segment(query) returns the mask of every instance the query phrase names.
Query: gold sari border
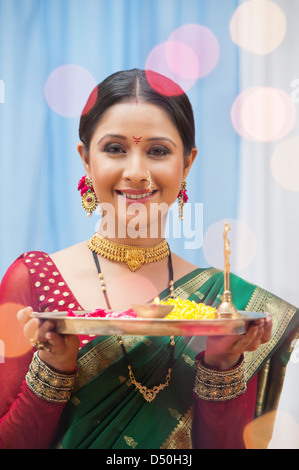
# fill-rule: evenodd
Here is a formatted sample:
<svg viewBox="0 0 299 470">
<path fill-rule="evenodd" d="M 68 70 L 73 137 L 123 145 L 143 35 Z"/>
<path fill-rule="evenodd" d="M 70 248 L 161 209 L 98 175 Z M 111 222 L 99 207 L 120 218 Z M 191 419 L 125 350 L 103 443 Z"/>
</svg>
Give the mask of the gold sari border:
<svg viewBox="0 0 299 470">
<path fill-rule="evenodd" d="M 122 352 L 117 337 L 113 335 L 98 343 L 79 358 L 77 362 L 77 369 L 78 373 L 73 392 L 75 393 L 109 366 L 122 357 Z M 149 343 L 145 336 L 138 336 L 124 335 L 123 339 L 127 352 L 140 342 Z"/>
<path fill-rule="evenodd" d="M 175 288 L 174 292 L 176 296 L 181 298 L 182 300 L 186 300 L 192 294 L 198 295 L 204 297 L 198 292 L 202 286 L 216 274 L 220 272 L 220 270 L 215 268 L 207 268 L 207 269 L 198 274 L 194 277 L 187 281 L 183 284 Z"/>
<path fill-rule="evenodd" d="M 245 353 L 245 376 L 247 382 L 255 374 L 272 351 L 274 351 L 286 330 L 289 323 L 298 309 L 292 305 L 259 287 L 256 287 L 253 292 L 251 297 L 245 309 L 247 311 L 263 312 L 268 313 L 272 316 L 273 325 L 272 329 L 273 333 L 270 339 L 267 343 L 260 345 L 258 349 L 254 351 Z"/>
<path fill-rule="evenodd" d="M 177 425 L 160 448 L 161 449 L 192 449 L 191 429 L 192 427 L 192 405 L 185 414 L 179 421 Z"/>
</svg>

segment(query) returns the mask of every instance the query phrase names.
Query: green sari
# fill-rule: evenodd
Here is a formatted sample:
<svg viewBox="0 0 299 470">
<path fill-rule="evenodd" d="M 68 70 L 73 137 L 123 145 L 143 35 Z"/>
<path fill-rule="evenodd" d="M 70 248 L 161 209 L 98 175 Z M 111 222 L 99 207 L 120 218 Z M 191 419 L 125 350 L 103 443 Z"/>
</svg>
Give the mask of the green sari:
<svg viewBox="0 0 299 470">
<path fill-rule="evenodd" d="M 162 390 L 151 403 L 147 403 L 131 382 L 128 373 L 128 369 L 116 336 L 99 336 L 82 348 L 77 361 L 78 377 L 73 395 L 64 412 L 61 423 L 61 432 L 57 446 L 63 448 L 130 449 L 191 449 L 192 401 L 192 392 L 195 376 L 195 356 L 205 348 L 205 337 L 176 337 L 175 361 L 169 386 Z M 257 416 L 276 407 L 281 389 L 286 365 L 291 352 L 290 346 L 298 333 L 298 310 L 272 294 L 231 274 L 230 286 L 234 304 L 240 310 L 267 312 L 273 316 L 273 333 L 269 342 L 260 346 L 257 350 L 245 355 L 245 368 L 247 381 L 259 371 L 258 393 L 256 412 Z M 124 342 L 136 380 L 150 388 L 164 382 L 170 352 L 169 337 L 149 337 L 123 336 Z M 217 307 L 222 300 L 223 284 L 223 273 L 216 268 L 195 270 L 175 283 L 175 296 L 208 304 Z M 160 299 L 166 299 L 170 292 L 166 290 L 160 294 Z"/>
</svg>

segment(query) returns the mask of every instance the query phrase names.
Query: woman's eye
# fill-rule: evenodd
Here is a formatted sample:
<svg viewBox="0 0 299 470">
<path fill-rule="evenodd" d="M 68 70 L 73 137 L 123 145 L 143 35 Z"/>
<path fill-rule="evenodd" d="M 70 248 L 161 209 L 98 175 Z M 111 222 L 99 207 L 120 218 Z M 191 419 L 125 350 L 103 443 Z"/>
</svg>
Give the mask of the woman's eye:
<svg viewBox="0 0 299 470">
<path fill-rule="evenodd" d="M 115 154 L 120 153 L 125 153 L 125 151 L 121 145 L 119 144 L 109 144 L 105 147 L 104 151 L 106 152 Z"/>
<path fill-rule="evenodd" d="M 170 153 L 168 149 L 164 147 L 160 146 L 155 146 L 150 149 L 149 154 L 156 156 L 163 156 L 169 153 Z"/>
</svg>

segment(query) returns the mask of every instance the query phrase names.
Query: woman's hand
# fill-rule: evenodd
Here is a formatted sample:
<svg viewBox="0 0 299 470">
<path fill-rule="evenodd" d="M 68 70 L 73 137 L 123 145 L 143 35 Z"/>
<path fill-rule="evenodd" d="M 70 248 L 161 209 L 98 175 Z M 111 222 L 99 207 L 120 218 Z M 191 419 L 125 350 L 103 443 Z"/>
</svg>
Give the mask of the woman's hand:
<svg viewBox="0 0 299 470">
<path fill-rule="evenodd" d="M 18 312 L 17 315 L 18 320 L 22 326 L 25 337 L 33 344 L 43 343 L 44 347 L 39 350 L 39 358 L 51 368 L 60 373 L 66 373 L 66 374 L 74 372 L 79 348 L 79 340 L 77 336 L 73 335 L 60 335 L 54 331 L 55 326 L 55 322 L 50 320 L 45 320 L 45 321 L 32 317 L 32 307 L 26 307 Z"/>
<path fill-rule="evenodd" d="M 204 358 L 205 363 L 209 366 L 223 370 L 232 368 L 237 364 L 240 358 L 240 355 L 247 351 L 253 351 L 257 349 L 259 345 L 268 342 L 271 336 L 272 324 L 272 318 L 269 314 L 265 319 L 260 319 L 255 321 L 250 324 L 246 333 L 242 335 L 212 336 L 208 337 L 207 341 L 207 345 Z"/>
</svg>

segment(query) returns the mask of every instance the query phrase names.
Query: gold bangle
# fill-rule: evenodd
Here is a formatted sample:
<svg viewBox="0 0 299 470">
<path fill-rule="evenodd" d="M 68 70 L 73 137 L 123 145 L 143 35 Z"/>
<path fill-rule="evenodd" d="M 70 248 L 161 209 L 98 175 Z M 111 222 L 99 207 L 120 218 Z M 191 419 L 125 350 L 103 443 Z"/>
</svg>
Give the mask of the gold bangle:
<svg viewBox="0 0 299 470">
<path fill-rule="evenodd" d="M 51 402 L 62 403 L 69 401 L 73 388 L 77 374 L 77 373 L 70 375 L 56 373 L 52 370 L 42 361 L 40 359 L 38 355 L 38 350 L 33 354 L 33 358 L 26 376 L 26 382 L 29 389 L 35 393 L 38 397 Z"/>
<path fill-rule="evenodd" d="M 239 365 L 233 369 L 224 371 L 211 369 L 204 366 L 200 360 L 196 360 L 196 377 L 193 391 L 198 398 L 209 401 L 226 401 L 237 397 L 245 392 L 247 387 L 244 372 L 244 358 Z"/>
</svg>

